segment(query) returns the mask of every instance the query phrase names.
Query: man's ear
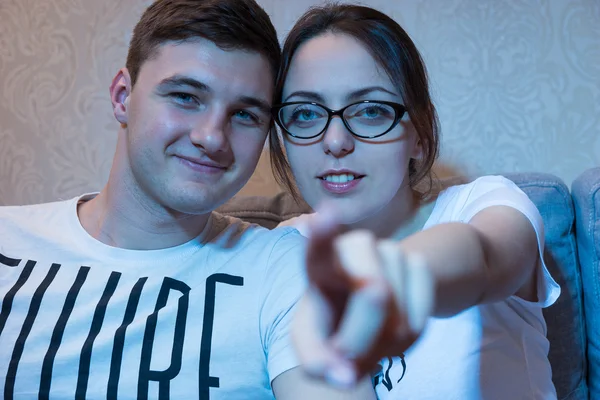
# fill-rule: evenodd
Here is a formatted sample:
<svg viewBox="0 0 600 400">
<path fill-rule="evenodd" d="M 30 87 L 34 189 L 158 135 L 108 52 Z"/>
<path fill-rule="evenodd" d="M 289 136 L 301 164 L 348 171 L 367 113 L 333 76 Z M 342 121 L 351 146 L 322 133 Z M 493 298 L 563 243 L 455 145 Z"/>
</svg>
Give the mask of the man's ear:
<svg viewBox="0 0 600 400">
<path fill-rule="evenodd" d="M 110 94 L 113 111 L 115 118 L 125 127 L 128 123 L 128 113 L 129 97 L 131 93 L 131 81 L 128 69 L 127 68 L 122 68 L 113 79 L 110 88 Z"/>
</svg>

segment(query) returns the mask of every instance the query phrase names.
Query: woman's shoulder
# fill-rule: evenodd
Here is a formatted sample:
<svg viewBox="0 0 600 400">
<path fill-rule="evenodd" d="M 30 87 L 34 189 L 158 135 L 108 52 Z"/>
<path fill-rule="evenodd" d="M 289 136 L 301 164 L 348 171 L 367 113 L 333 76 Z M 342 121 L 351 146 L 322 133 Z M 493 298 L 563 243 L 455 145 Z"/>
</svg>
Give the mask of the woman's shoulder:
<svg viewBox="0 0 600 400">
<path fill-rule="evenodd" d="M 437 197 L 436 204 L 436 209 L 442 213 L 436 213 L 439 219 L 444 221 L 448 220 L 461 221 L 470 219 L 474 213 L 484 208 L 497 205 L 506 205 L 520 209 L 524 207 L 529 208 L 531 202 L 525 194 L 515 183 L 503 176 L 499 175 L 488 175 L 479 177 L 467 183 L 463 183 L 449 186 L 440 191 Z"/>
<path fill-rule="evenodd" d="M 464 204 L 482 197 L 488 197 L 489 194 L 496 195 L 500 197 L 508 193 L 516 193 L 521 194 L 523 193 L 514 182 L 501 175 L 485 175 L 477 178 L 469 182 L 449 186 L 440 191 L 437 200 L 439 203 L 454 201 Z"/>
<path fill-rule="evenodd" d="M 309 235 L 309 228 L 310 222 L 316 215 L 316 213 L 310 213 L 306 214 L 302 214 L 298 216 L 291 218 L 281 222 L 277 226 L 277 228 L 282 227 L 290 227 L 294 228 L 299 231 L 299 233 L 306 237 L 310 236 Z"/>
<path fill-rule="evenodd" d="M 499 175 L 484 175 L 486 176 L 481 176 L 467 182 L 463 182 L 445 187 L 439 192 L 439 197 L 446 196 L 444 197 L 455 196 L 461 193 L 474 194 L 480 194 L 499 189 L 515 189 L 519 190 L 517 185 L 506 177 Z"/>
</svg>

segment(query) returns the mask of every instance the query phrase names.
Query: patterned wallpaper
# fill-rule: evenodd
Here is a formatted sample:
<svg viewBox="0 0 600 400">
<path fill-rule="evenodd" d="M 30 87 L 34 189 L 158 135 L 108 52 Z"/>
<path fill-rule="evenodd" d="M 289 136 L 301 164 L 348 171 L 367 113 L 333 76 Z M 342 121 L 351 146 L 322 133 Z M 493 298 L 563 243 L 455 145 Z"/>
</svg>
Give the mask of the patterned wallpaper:
<svg viewBox="0 0 600 400">
<path fill-rule="evenodd" d="M 600 164 L 600 0 L 371 0 L 361 2 L 380 9 L 397 19 L 412 36 L 424 55 L 432 79 L 434 98 L 439 110 L 443 133 L 441 175 L 455 172 L 477 174 L 516 171 L 545 171 L 558 175 L 568 184 L 583 170 Z M 116 140 L 117 123 L 112 116 L 108 88 L 113 75 L 124 63 L 130 31 L 149 0 L 0 0 L 0 204 L 25 204 L 71 197 L 82 192 L 100 190 L 107 177 Z M 259 0 L 272 17 L 282 38 L 305 8 L 322 1 L 310 0 Z M 244 194 L 274 193 L 278 190 L 273 184 L 267 160 L 263 158 L 252 180 L 243 190 Z"/>
</svg>

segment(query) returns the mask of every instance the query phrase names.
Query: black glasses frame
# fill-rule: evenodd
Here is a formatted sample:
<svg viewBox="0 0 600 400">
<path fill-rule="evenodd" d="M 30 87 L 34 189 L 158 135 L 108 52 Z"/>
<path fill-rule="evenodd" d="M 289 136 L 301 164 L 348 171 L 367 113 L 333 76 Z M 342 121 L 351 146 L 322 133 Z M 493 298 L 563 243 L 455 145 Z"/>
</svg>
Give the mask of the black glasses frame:
<svg viewBox="0 0 600 400">
<path fill-rule="evenodd" d="M 396 127 L 406 112 L 407 111 L 405 106 L 399 103 L 384 101 L 364 100 L 362 101 L 352 103 L 338 110 L 333 110 L 319 103 L 306 101 L 288 102 L 275 105 L 272 108 L 272 113 L 276 123 L 284 132 L 293 137 L 300 139 L 313 139 L 323 134 L 328 128 L 334 116 L 339 116 L 347 130 L 354 136 L 365 139 L 372 139 L 380 137 L 386 134 Z M 380 134 L 367 136 L 358 134 L 353 131 L 347 122 L 343 115 L 344 111 L 350 107 L 360 104 L 369 104 L 367 103 L 384 104 L 393 108 L 395 112 L 395 118 L 389 129 Z M 290 105 L 299 105 L 301 104 L 317 106 L 323 108 L 328 114 L 328 120 L 324 127 L 319 133 L 309 137 L 297 136 L 286 129 L 283 122 L 282 123 L 280 113 L 283 108 Z"/>
</svg>

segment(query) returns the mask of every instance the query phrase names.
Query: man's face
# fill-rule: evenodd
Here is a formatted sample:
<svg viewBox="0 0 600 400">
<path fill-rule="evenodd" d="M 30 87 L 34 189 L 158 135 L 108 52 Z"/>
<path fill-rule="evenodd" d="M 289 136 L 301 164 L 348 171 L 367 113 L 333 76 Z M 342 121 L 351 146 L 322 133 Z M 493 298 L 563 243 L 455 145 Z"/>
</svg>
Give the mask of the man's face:
<svg viewBox="0 0 600 400">
<path fill-rule="evenodd" d="M 229 199 L 243 187 L 255 169 L 270 125 L 270 109 L 273 87 L 273 78 L 268 61 L 258 53 L 239 50 L 224 51 L 208 40 L 196 40 L 177 44 L 167 43 L 159 48 L 157 54 L 143 64 L 128 99 L 124 100 L 123 117 L 126 127 L 122 133 L 127 137 L 119 138 L 121 151 L 116 151 L 123 179 L 128 179 L 129 188 L 146 203 L 184 214 L 203 214 L 211 211 Z M 121 80 L 126 82 L 130 77 L 125 69 Z"/>
</svg>

